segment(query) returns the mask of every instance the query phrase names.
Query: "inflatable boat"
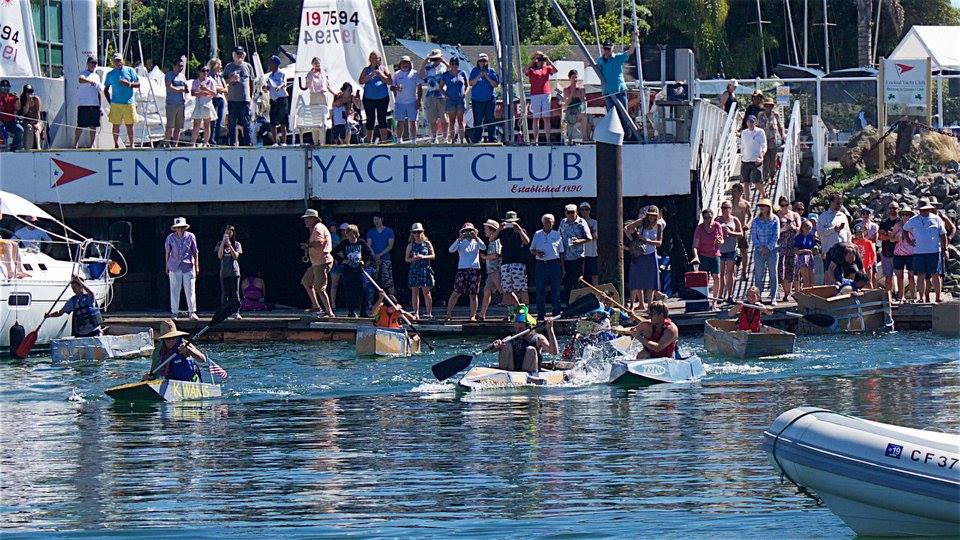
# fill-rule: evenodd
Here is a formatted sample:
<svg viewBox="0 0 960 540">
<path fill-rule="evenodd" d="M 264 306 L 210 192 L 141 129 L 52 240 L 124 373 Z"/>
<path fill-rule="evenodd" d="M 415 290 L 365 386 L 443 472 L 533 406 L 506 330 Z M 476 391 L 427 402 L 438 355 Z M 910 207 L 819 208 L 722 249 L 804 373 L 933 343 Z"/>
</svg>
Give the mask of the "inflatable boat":
<svg viewBox="0 0 960 540">
<path fill-rule="evenodd" d="M 846 524 L 859 535 L 876 536 L 954 536 L 960 534 L 960 435 L 914 429 L 879 423 L 811 407 L 799 407 L 781 414 L 763 434 L 763 446 L 776 470 L 806 493 L 813 492 Z"/>
</svg>

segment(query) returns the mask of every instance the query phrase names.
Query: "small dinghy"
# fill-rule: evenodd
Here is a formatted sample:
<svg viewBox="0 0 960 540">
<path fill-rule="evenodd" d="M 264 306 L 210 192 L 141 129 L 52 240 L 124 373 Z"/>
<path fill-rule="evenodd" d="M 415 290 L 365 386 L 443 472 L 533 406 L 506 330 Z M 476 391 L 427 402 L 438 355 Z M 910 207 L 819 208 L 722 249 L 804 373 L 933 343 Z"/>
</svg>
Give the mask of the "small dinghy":
<svg viewBox="0 0 960 540">
<path fill-rule="evenodd" d="M 392 329 L 369 326 L 358 326 L 356 330 L 356 339 L 355 343 L 357 356 L 407 356 L 420 353 L 420 340 L 411 338 L 403 329 Z"/>
<path fill-rule="evenodd" d="M 763 434 L 763 446 L 775 468 L 804 492 L 812 491 L 857 534 L 869 536 L 956 536 L 960 530 L 960 435 L 914 429 L 869 421 L 811 407 L 798 407 L 781 414 Z"/>
<path fill-rule="evenodd" d="M 511 371 L 490 367 L 472 367 L 457 383 L 457 389 L 464 391 L 510 388 L 516 388 L 528 386 L 555 386 L 567 382 L 567 375 L 566 370 L 541 370 L 535 375 L 522 371 Z"/>
<path fill-rule="evenodd" d="M 618 360 L 613 362 L 608 383 L 616 385 L 641 386 L 664 383 L 686 383 L 700 381 L 706 374 L 701 359 L 694 354 L 686 358 L 660 358 L 636 360 Z"/>
<path fill-rule="evenodd" d="M 737 322 L 733 320 L 711 319 L 704 323 L 704 341 L 706 349 L 713 354 L 739 358 L 755 358 L 776 356 L 793 353 L 796 339 L 795 334 L 761 324 L 759 332 L 737 331 Z"/>
<path fill-rule="evenodd" d="M 221 388 L 220 384 L 164 379 L 153 379 L 155 380 L 144 381 L 121 385 L 107 389 L 105 393 L 115 401 L 136 402 L 176 402 L 221 397 Z"/>
</svg>

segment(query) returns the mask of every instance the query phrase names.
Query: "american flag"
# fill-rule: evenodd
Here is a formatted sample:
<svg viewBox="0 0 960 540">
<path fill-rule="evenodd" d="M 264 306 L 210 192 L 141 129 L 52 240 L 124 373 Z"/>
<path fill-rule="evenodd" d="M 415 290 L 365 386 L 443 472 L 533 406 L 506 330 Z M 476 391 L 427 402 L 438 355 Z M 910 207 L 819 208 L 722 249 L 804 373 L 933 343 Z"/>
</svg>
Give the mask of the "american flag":
<svg viewBox="0 0 960 540">
<path fill-rule="evenodd" d="M 211 360 L 207 360 L 209 361 L 209 367 L 211 376 L 216 375 L 222 379 L 220 380 L 225 380 L 228 378 L 228 374 L 222 367 Z"/>
</svg>

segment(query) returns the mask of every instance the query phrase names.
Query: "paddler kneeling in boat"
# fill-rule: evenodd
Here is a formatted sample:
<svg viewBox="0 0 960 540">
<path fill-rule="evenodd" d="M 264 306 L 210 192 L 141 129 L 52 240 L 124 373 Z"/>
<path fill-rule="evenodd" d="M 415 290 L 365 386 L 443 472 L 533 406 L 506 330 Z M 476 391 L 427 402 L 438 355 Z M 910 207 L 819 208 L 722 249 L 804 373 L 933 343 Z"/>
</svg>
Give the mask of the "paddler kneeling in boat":
<svg viewBox="0 0 960 540">
<path fill-rule="evenodd" d="M 762 306 L 759 288 L 755 286 L 752 286 L 747 289 L 744 302 L 738 303 L 731 308 L 729 312 L 731 316 L 737 317 L 737 330 L 756 333 L 761 331 L 761 319 L 763 314 L 769 315 L 773 314 L 773 310 L 767 306 Z M 763 307 L 763 310 L 757 308 L 743 305 L 744 303 Z"/>
<path fill-rule="evenodd" d="M 71 278 L 70 286 L 74 294 L 60 310 L 46 314 L 45 317 L 50 318 L 59 317 L 65 314 L 72 314 L 72 336 L 80 338 L 85 337 L 93 337 L 102 335 L 102 316 L 93 291 L 87 287 L 82 279 L 75 275 Z"/>
<path fill-rule="evenodd" d="M 585 347 L 589 345 L 597 347 L 617 337 L 612 328 L 611 321 L 611 311 L 603 307 L 598 307 L 597 309 L 586 314 L 578 321 L 575 333 L 564 349 L 561 357 L 565 360 L 571 360 L 581 356 Z"/>
<path fill-rule="evenodd" d="M 401 305 L 393 294 L 389 297 L 392 302 L 385 302 L 385 293 L 381 290 L 379 297 L 372 310 L 373 314 L 373 321 L 376 328 L 401 331 L 402 329 L 401 319 L 406 318 L 408 321 L 412 319 L 412 314 L 403 310 Z M 410 338 L 417 342 L 420 338 L 417 334 Z"/>
<path fill-rule="evenodd" d="M 151 370 L 142 379 L 148 380 L 160 377 L 173 380 L 201 382 L 200 370 L 195 361 L 206 362 L 206 356 L 195 346 L 182 338 L 189 335 L 185 332 L 179 331 L 172 320 L 166 320 L 161 323 L 160 347 L 155 348 L 151 363 Z M 172 356 L 172 359 L 164 365 L 160 365 Z"/>
<path fill-rule="evenodd" d="M 531 331 L 524 335 L 506 342 L 499 340 L 494 341 L 493 345 L 499 352 L 498 368 L 509 371 L 522 371 L 534 374 L 538 373 L 543 354 L 558 354 L 560 348 L 554 331 L 552 319 L 548 318 L 544 322 L 546 335 Z M 516 309 L 517 313 L 514 322 L 516 333 L 520 333 L 534 328 L 537 324 L 536 318 L 530 315 L 526 305 L 520 304 Z"/>
<path fill-rule="evenodd" d="M 633 338 L 641 342 L 643 349 L 637 355 L 637 359 L 658 358 L 672 358 L 676 350 L 679 334 L 677 326 L 668 318 L 669 310 L 663 301 L 658 300 L 650 303 L 648 308 L 650 319 L 642 321 L 633 328 Z"/>
</svg>

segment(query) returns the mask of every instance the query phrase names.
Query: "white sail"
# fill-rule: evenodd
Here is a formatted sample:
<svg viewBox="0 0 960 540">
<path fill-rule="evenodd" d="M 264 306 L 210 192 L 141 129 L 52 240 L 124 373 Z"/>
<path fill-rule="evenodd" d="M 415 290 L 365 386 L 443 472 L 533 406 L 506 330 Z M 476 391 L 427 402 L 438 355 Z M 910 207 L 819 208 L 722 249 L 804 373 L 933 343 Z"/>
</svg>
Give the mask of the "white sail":
<svg viewBox="0 0 960 540">
<path fill-rule="evenodd" d="M 307 115 L 310 97 L 305 78 L 306 73 L 310 71 L 312 58 L 319 58 L 322 66 L 326 70 L 332 91 L 338 91 L 344 82 L 351 82 L 356 90 L 362 90 L 357 80 L 362 69 L 368 65 L 368 56 L 371 51 L 377 51 L 385 58 L 379 30 L 371 0 L 304 0 L 301 14 L 295 74 L 296 74 L 291 111 L 291 128 L 300 125 L 315 125 L 319 122 L 326 122 L 326 115 L 316 119 L 316 109 L 312 110 L 314 118 L 305 118 L 298 125 L 298 119 Z"/>
<path fill-rule="evenodd" d="M 0 0 L 0 76 L 15 76 L 36 77 L 40 76 L 41 72 L 30 4 L 29 0 Z"/>
</svg>

